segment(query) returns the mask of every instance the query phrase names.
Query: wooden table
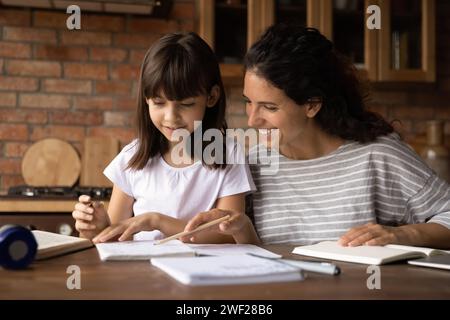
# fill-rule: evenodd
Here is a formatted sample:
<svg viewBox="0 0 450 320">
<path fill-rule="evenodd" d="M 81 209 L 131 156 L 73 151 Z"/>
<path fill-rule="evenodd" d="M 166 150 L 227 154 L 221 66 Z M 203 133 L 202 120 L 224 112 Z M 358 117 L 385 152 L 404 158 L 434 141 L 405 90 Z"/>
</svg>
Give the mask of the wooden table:
<svg viewBox="0 0 450 320">
<path fill-rule="evenodd" d="M 86 250 L 48 260 L 35 262 L 30 269 L 23 271 L 13 271 L 0 269 L 0 300 L 5 299 L 133 299 L 218 300 L 233 300 L 326 299 L 450 299 L 450 271 L 412 266 L 403 263 L 381 266 L 381 289 L 367 289 L 367 280 L 370 274 L 366 273 L 368 266 L 364 265 L 336 262 L 341 268 L 343 274 L 336 276 L 308 273 L 306 280 L 299 282 L 275 283 L 244 285 L 191 287 L 182 285 L 161 271 L 153 267 L 147 261 L 129 262 L 100 262 L 95 247 Z M 69 276 L 66 271 L 70 265 L 78 265 L 81 270 L 81 290 L 67 290 L 66 282 Z M 293 246 L 265 246 L 270 250 L 298 260 L 301 256 L 289 254 Z"/>
</svg>

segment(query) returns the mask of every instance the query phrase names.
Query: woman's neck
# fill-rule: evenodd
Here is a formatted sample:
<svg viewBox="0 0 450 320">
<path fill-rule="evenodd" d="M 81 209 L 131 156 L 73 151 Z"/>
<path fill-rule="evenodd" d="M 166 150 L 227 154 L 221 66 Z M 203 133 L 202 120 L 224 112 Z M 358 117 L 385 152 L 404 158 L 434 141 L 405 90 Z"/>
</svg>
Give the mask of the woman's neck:
<svg viewBox="0 0 450 320">
<path fill-rule="evenodd" d="M 280 147 L 280 153 L 288 158 L 296 160 L 308 160 L 326 156 L 337 149 L 344 144 L 345 140 L 339 137 L 328 134 L 321 130 L 315 130 L 304 134 L 294 143 L 284 145 Z"/>
</svg>

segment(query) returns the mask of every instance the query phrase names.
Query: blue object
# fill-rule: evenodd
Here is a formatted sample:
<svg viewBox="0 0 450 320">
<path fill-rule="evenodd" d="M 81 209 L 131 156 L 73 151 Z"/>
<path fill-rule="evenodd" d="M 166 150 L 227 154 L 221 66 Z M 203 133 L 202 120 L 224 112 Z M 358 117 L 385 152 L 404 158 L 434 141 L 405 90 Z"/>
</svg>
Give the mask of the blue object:
<svg viewBox="0 0 450 320">
<path fill-rule="evenodd" d="M 37 252 L 37 243 L 35 237 L 29 229 L 18 225 L 4 225 L 0 230 L 0 266 L 1 266 L 7 269 L 23 269 L 33 262 Z"/>
</svg>

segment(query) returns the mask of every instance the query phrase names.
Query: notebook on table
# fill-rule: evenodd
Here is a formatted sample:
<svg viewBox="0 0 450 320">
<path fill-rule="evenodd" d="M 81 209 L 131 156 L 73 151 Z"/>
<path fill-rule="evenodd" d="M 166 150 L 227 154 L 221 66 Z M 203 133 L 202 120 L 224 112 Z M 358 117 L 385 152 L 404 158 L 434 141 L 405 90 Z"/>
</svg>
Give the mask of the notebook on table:
<svg viewBox="0 0 450 320">
<path fill-rule="evenodd" d="M 155 245 L 153 240 L 144 240 L 140 241 L 109 242 L 96 244 L 96 245 L 101 261 L 107 261 L 114 260 L 118 261 L 139 260 L 148 260 L 155 257 L 185 256 L 195 256 L 195 251 L 185 244 L 178 240 L 173 240 L 163 244 Z"/>
<path fill-rule="evenodd" d="M 340 245 L 335 241 L 325 241 L 313 245 L 301 246 L 294 248 L 293 253 L 308 256 L 319 258 L 373 265 L 379 265 L 397 261 L 406 260 L 417 258 L 422 258 L 439 255 L 448 255 L 450 252 L 431 248 L 397 245 L 375 246 L 368 246 L 346 247 Z"/>
<path fill-rule="evenodd" d="M 443 269 L 450 270 L 450 255 L 448 254 L 446 255 L 437 255 L 431 256 L 424 258 L 412 260 L 409 260 L 408 263 L 412 265 L 426 267 Z"/>
<path fill-rule="evenodd" d="M 151 264 L 165 272 L 176 280 L 186 285 L 226 285 L 294 281 L 299 281 L 304 279 L 303 272 L 298 268 L 273 260 L 259 258 L 248 255 L 235 255 L 231 256 L 217 256 L 186 258 L 155 258 L 151 259 Z"/>
<path fill-rule="evenodd" d="M 32 232 L 36 240 L 38 245 L 38 249 L 36 257 L 37 260 L 49 258 L 76 251 L 88 248 L 93 246 L 93 244 L 90 240 L 82 238 L 64 235 L 38 230 L 33 230 Z"/>
</svg>

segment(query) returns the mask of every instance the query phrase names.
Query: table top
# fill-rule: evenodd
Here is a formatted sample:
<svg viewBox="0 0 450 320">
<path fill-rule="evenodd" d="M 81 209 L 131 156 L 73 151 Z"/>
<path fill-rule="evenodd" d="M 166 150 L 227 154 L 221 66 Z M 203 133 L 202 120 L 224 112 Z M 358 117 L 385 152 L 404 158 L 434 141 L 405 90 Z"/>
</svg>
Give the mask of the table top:
<svg viewBox="0 0 450 320">
<path fill-rule="evenodd" d="M 129 299 L 190 300 L 281 300 L 306 299 L 450 299 L 450 271 L 408 265 L 404 262 L 380 266 L 380 289 L 368 289 L 367 282 L 371 274 L 367 265 L 337 262 L 342 272 L 338 277 L 308 272 L 305 281 L 241 285 L 211 286 L 185 286 L 145 261 L 101 262 L 94 247 L 86 250 L 46 260 L 34 262 L 29 269 L 22 271 L 15 271 L 0 269 L 0 298 L 5 300 L 14 299 L 116 299 L 125 300 Z M 66 282 L 71 275 L 66 269 L 72 265 L 80 266 L 81 273 L 81 289 L 68 290 Z M 294 246 L 282 245 L 271 245 L 264 248 L 293 259 L 301 259 L 306 257 L 290 254 Z"/>
</svg>

